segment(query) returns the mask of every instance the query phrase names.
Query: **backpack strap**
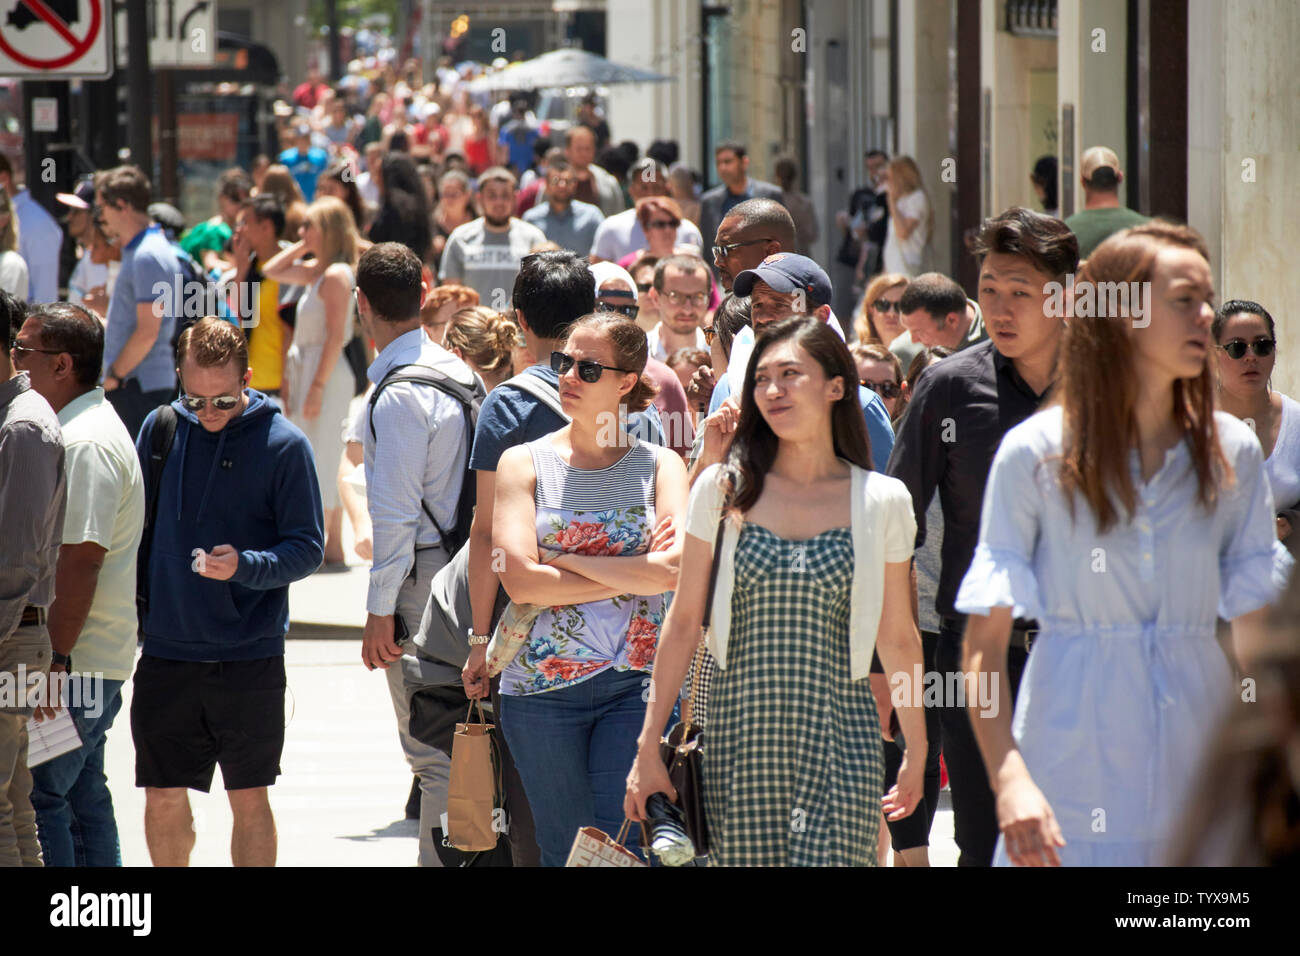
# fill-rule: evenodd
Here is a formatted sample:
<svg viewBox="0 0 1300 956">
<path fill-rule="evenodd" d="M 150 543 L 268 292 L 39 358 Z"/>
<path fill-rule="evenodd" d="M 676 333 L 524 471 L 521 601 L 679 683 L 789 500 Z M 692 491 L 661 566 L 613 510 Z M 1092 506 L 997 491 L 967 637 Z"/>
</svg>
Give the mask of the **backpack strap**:
<svg viewBox="0 0 1300 956">
<path fill-rule="evenodd" d="M 151 428 L 147 478 L 145 488 L 145 511 L 142 535 L 137 554 L 137 608 L 141 613 L 148 605 L 148 571 L 163 471 L 173 445 L 180 418 L 170 405 L 162 405 L 157 408 L 154 422 Z M 144 626 L 142 613 L 139 626 Z"/>
<path fill-rule="evenodd" d="M 434 388 L 455 400 L 461 407 L 465 423 L 466 467 L 468 481 L 468 462 L 473 440 L 476 421 L 474 403 L 484 397 L 481 383 L 477 379 L 472 387 L 458 382 L 430 366 L 418 364 L 413 364 L 392 368 L 376 386 L 368 401 L 368 422 L 373 441 L 378 442 L 373 418 L 375 405 L 381 393 L 390 385 L 405 382 L 425 385 Z M 464 542 L 452 542 L 446 532 L 434 516 L 426 501 L 421 498 L 421 506 L 439 535 L 440 544 L 450 557 Z M 462 488 L 462 500 L 466 491 Z M 413 562 L 412 575 L 416 571 Z"/>
<path fill-rule="evenodd" d="M 502 383 L 497 387 L 508 386 L 524 392 L 536 398 L 553 411 L 567 423 L 571 419 L 563 410 L 557 389 L 538 376 L 532 375 L 526 371 L 518 374 Z"/>
</svg>

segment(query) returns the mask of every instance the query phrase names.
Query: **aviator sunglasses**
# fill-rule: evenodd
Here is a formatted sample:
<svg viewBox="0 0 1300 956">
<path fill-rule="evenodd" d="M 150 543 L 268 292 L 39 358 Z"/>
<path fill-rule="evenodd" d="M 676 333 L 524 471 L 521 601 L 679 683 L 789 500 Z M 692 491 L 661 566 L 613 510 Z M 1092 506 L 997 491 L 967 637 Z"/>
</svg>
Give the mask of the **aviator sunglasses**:
<svg viewBox="0 0 1300 956">
<path fill-rule="evenodd" d="M 235 408 L 239 402 L 239 395 L 225 395 L 208 398 L 191 396 L 183 394 L 179 397 L 183 407 L 192 412 L 200 412 L 210 402 L 215 409 L 221 411 L 229 411 Z"/>
<path fill-rule="evenodd" d="M 555 351 L 551 353 L 551 367 L 558 375 L 563 376 L 573 367 L 576 361 L 578 375 L 581 380 L 589 384 L 595 384 L 601 377 L 604 370 L 629 373 L 633 370 L 606 366 L 591 360 L 577 360 L 563 352 Z"/>
<path fill-rule="evenodd" d="M 1257 357 L 1265 357 L 1272 354 L 1276 343 L 1274 339 L 1262 338 L 1248 344 L 1242 340 L 1233 340 L 1219 347 L 1232 359 L 1237 361 L 1244 357 L 1248 348 L 1252 350 Z"/>
</svg>

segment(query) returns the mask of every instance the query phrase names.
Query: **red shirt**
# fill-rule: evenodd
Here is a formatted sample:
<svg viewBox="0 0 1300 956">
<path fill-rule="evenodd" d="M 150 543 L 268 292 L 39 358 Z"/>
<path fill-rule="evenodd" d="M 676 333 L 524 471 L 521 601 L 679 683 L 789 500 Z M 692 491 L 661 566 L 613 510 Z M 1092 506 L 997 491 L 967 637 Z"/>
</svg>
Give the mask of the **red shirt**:
<svg viewBox="0 0 1300 956">
<path fill-rule="evenodd" d="M 689 413 L 689 402 L 677 374 L 666 364 L 648 357 L 644 373 L 660 389 L 653 402 L 660 414 L 665 435 L 666 445 L 685 459 L 694 441 L 694 430 Z"/>
<path fill-rule="evenodd" d="M 516 217 L 522 218 L 525 211 L 534 207 L 539 193 L 545 184 L 543 177 L 538 177 L 518 194 L 515 213 Z"/>
<path fill-rule="evenodd" d="M 308 82 L 303 82 L 293 91 L 292 98 L 297 105 L 313 110 L 318 101 L 321 91 L 326 88 L 324 83 L 313 86 Z"/>
<path fill-rule="evenodd" d="M 464 153 L 474 175 L 482 174 L 491 164 L 491 152 L 492 140 L 488 137 L 476 138 L 466 138 L 464 146 Z"/>
</svg>

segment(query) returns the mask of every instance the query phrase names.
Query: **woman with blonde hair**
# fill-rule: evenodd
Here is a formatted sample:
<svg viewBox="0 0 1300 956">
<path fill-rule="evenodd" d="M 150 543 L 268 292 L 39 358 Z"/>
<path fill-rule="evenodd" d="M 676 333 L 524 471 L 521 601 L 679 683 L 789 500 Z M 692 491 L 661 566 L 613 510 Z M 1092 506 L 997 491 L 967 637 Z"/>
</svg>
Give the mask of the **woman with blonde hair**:
<svg viewBox="0 0 1300 956">
<path fill-rule="evenodd" d="M 1232 669 L 1216 638 L 1216 618 L 1229 619 L 1238 652 L 1255 638 L 1293 563 L 1275 536 L 1273 504 L 1259 441 L 1248 425 L 1215 407 L 1211 324 L 1214 316 L 1212 275 L 1204 240 L 1189 227 L 1156 221 L 1118 232 L 1092 252 L 1075 285 L 1075 308 L 1063 335 L 1053 404 L 1005 433 L 986 485 L 978 546 L 954 604 L 966 616 L 964 671 L 976 680 L 1005 682 L 1013 618 L 1036 619 L 1038 625 L 1013 714 L 969 712 L 994 794 L 999 830 L 995 865 L 1156 866 L 1164 857 L 1205 746 L 1220 724 L 1233 689 Z M 1092 286 L 1117 281 L 1145 288 L 1146 309 L 1080 308 Z"/>
<path fill-rule="evenodd" d="M 925 262 L 933 230 L 933 209 L 924 188 L 920 170 L 912 157 L 900 156 L 890 162 L 887 171 L 887 192 L 889 211 L 889 221 L 882 261 L 884 271 L 903 274 L 913 277 L 926 271 Z"/>
<path fill-rule="evenodd" d="M 27 300 L 29 288 L 29 271 L 24 258 L 18 253 L 19 239 L 19 224 L 11 199 L 5 190 L 0 189 L 0 288 L 21 300 Z"/>
<path fill-rule="evenodd" d="M 351 210 L 336 197 L 323 197 L 309 205 L 299 241 L 271 258 L 262 267 L 266 278 L 307 287 L 298 304 L 292 343 L 286 358 L 281 400 L 289 419 L 307 435 L 315 452 L 326 523 L 325 567 L 343 567 L 342 520 L 335 470 L 343 449 L 342 428 L 356 385 L 342 348 L 353 335 L 353 291 L 359 240 Z"/>
<path fill-rule="evenodd" d="M 445 334 L 443 343 L 445 348 L 467 363 L 481 378 L 488 393 L 513 374 L 512 360 L 519 328 L 510 317 L 483 306 L 475 306 L 458 310 L 452 317 Z"/>
<path fill-rule="evenodd" d="M 900 273 L 886 272 L 873 277 L 867 287 L 854 323 L 857 340 L 865 344 L 880 344 L 886 347 L 905 331 L 898 306 L 909 282 L 908 276 Z"/>
</svg>

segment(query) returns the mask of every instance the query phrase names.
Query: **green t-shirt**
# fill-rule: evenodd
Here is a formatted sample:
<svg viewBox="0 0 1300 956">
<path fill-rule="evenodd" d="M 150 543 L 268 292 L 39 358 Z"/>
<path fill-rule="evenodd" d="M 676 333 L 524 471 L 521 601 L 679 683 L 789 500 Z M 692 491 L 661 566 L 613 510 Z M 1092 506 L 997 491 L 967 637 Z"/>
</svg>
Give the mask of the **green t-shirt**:
<svg viewBox="0 0 1300 956">
<path fill-rule="evenodd" d="M 1113 207 L 1109 208 L 1084 209 L 1065 219 L 1065 224 L 1077 237 L 1079 244 L 1079 256 L 1081 260 L 1086 259 L 1099 244 L 1111 235 L 1122 230 L 1148 221 L 1148 217 L 1126 207 Z"/>
<path fill-rule="evenodd" d="M 187 253 L 201 263 L 202 252 L 209 250 L 220 252 L 232 236 L 232 230 L 223 220 L 218 217 L 197 224 L 180 239 L 180 245 Z"/>
</svg>

